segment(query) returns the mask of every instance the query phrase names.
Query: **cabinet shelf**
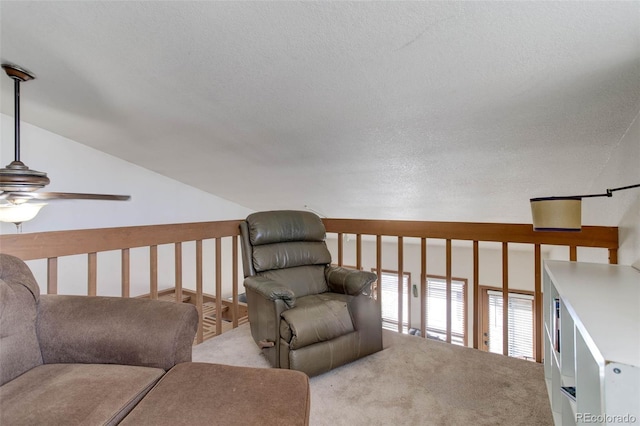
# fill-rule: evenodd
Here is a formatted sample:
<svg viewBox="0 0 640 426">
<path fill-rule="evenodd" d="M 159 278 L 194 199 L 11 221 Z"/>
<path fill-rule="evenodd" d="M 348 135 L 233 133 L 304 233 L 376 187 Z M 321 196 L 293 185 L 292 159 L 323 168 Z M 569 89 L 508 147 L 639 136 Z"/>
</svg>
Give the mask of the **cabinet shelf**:
<svg viewBox="0 0 640 426">
<path fill-rule="evenodd" d="M 556 425 L 576 425 L 586 420 L 585 416 L 603 416 L 604 424 L 618 416 L 632 416 L 640 421 L 640 410 L 637 403 L 640 398 L 640 339 L 635 338 L 640 321 L 640 272 L 629 266 L 553 261 L 544 261 L 544 312 L 545 378 Z M 576 388 L 575 400 L 565 394 L 562 389 L 563 385 Z"/>
</svg>

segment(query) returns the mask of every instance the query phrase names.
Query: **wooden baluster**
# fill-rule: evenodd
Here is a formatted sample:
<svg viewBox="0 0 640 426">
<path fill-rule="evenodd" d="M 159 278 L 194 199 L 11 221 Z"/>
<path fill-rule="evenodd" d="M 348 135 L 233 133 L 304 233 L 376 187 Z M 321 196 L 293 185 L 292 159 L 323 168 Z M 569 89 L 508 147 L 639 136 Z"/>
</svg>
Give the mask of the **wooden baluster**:
<svg viewBox="0 0 640 426">
<path fill-rule="evenodd" d="M 153 301 L 158 299 L 158 256 L 157 245 L 151 245 L 150 248 L 150 297 Z"/>
<path fill-rule="evenodd" d="M 233 328 L 238 327 L 239 312 L 238 289 L 238 266 L 238 237 L 233 235 L 232 240 L 232 324 Z"/>
<path fill-rule="evenodd" d="M 381 304 L 382 290 L 381 278 L 382 272 L 382 239 L 381 235 L 376 235 L 376 272 L 377 276 L 376 295 L 376 299 L 379 305 Z"/>
<path fill-rule="evenodd" d="M 202 240 L 196 240 L 196 307 L 198 314 L 199 320 L 197 334 L 197 343 L 202 343 L 204 338 L 203 323 L 203 249 Z"/>
<path fill-rule="evenodd" d="M 175 275 L 175 299 L 177 303 L 182 303 L 183 297 L 183 274 L 182 251 L 182 243 L 177 241 L 174 245 L 174 253 Z"/>
<path fill-rule="evenodd" d="M 509 322 L 508 321 L 508 299 L 509 295 L 508 282 L 508 243 L 504 242 L 502 244 L 502 281 L 503 307 L 502 311 L 503 317 L 503 354 L 508 355 L 509 340 L 508 331 Z"/>
<path fill-rule="evenodd" d="M 343 264 L 343 234 L 341 233 L 337 233 L 338 237 L 337 241 L 338 245 L 337 252 L 338 250 L 337 257 L 338 257 L 337 262 L 338 266 L 342 266 Z"/>
<path fill-rule="evenodd" d="M 397 287 L 398 291 L 398 332 L 401 333 L 403 332 L 403 301 L 404 297 L 403 296 L 403 237 L 399 236 L 397 240 L 398 240 L 398 271 L 397 275 L 398 279 L 398 283 Z"/>
<path fill-rule="evenodd" d="M 421 238 L 421 263 L 420 286 L 420 306 L 421 324 L 420 328 L 422 337 L 426 338 L 427 333 L 426 332 L 427 298 L 427 285 L 426 287 L 427 279 L 427 251 L 426 238 Z"/>
<path fill-rule="evenodd" d="M 452 243 L 451 239 L 447 239 L 446 242 L 446 342 L 451 344 L 452 313 L 451 299 L 452 297 Z"/>
<path fill-rule="evenodd" d="M 221 274 L 222 270 L 221 261 L 221 238 L 215 238 L 215 295 L 216 317 L 216 335 L 220 335 L 222 332 L 222 282 Z"/>
<path fill-rule="evenodd" d="M 484 340 L 484 336 L 482 336 L 480 313 L 479 266 L 479 241 L 473 241 L 473 328 L 472 326 L 473 334 L 473 347 L 477 349 L 480 348 L 480 339 Z M 484 350 L 484 345 L 481 346 Z"/>
<path fill-rule="evenodd" d="M 536 362 L 543 362 L 542 348 L 542 340 L 544 327 L 543 322 L 543 305 L 542 282 L 542 271 L 541 248 L 540 244 L 535 244 L 534 247 L 534 310 L 534 350 Z"/>
<path fill-rule="evenodd" d="M 93 252 L 88 254 L 88 296 L 97 296 L 97 253 Z"/>
<path fill-rule="evenodd" d="M 130 248 L 126 248 L 121 250 L 121 296 L 126 298 L 130 297 Z"/>
<path fill-rule="evenodd" d="M 609 249 L 609 264 L 618 264 L 618 250 L 614 248 L 610 248 L 612 249 Z"/>
<path fill-rule="evenodd" d="M 47 258 L 47 294 L 54 294 L 54 295 L 58 293 L 58 257 Z"/>
<path fill-rule="evenodd" d="M 572 246 L 569 247 L 569 255 L 570 261 L 574 261 L 573 262 L 577 261 L 577 247 L 572 245 Z"/>
<path fill-rule="evenodd" d="M 356 267 L 358 270 L 362 270 L 362 235 L 357 233 L 356 238 Z"/>
</svg>

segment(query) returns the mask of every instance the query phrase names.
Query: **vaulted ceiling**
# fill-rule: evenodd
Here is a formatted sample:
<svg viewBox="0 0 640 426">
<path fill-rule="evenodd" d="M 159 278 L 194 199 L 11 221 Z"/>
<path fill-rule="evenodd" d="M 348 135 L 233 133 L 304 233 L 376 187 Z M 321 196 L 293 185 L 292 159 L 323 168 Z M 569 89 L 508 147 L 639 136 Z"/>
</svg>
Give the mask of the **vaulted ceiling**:
<svg viewBox="0 0 640 426">
<path fill-rule="evenodd" d="M 331 217 L 469 221 L 529 222 L 528 197 L 603 191 L 592 186 L 598 174 L 640 110 L 640 2 L 228 2 L 21 2 L 1 1 L 1 60 L 21 65 L 38 75 L 22 89 L 22 120 L 256 210 L 309 207 Z M 11 80 L 2 77 L 2 113 L 13 115 Z"/>
</svg>

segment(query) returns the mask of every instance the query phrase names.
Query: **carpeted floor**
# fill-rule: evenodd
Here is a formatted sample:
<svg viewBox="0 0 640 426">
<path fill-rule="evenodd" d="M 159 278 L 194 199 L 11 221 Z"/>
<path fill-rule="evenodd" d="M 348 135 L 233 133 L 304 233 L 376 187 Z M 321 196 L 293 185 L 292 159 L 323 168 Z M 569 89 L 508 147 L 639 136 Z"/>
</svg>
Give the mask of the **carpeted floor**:
<svg viewBox="0 0 640 426">
<path fill-rule="evenodd" d="M 375 354 L 311 379 L 311 405 L 310 426 L 333 425 L 553 425 L 542 365 L 407 335 L 402 335 L 384 330 L 384 350 Z M 268 364 L 253 341 L 247 324 L 193 347 L 193 361 L 268 368 Z"/>
</svg>

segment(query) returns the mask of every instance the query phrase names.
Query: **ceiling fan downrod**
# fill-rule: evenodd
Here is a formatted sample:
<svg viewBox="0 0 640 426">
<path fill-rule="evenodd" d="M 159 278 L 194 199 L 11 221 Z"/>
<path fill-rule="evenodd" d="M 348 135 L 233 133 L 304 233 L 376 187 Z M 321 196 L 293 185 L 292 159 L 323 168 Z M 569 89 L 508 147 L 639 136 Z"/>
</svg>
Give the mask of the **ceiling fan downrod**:
<svg viewBox="0 0 640 426">
<path fill-rule="evenodd" d="M 20 161 L 20 83 L 35 79 L 35 75 L 28 71 L 15 65 L 6 63 L 1 65 L 8 76 L 14 80 L 14 160 L 4 168 L 0 169 L 0 191 L 11 192 L 30 192 L 42 188 L 50 183 L 46 173 L 30 169 L 24 163 Z"/>
</svg>

